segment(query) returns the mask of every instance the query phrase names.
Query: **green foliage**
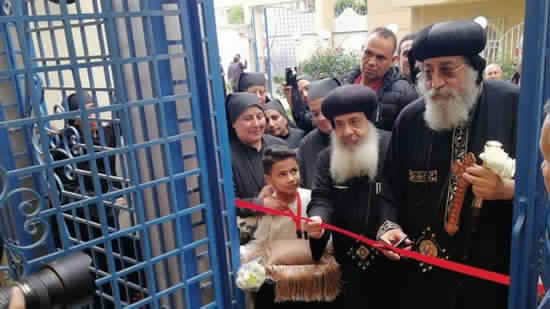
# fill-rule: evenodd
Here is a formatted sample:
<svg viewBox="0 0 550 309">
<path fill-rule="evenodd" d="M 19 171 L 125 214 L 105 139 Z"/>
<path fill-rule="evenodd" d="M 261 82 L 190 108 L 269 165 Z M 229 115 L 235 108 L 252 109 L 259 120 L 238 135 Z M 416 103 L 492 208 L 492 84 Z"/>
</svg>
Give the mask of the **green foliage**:
<svg viewBox="0 0 550 309">
<path fill-rule="evenodd" d="M 228 9 L 227 16 L 228 14 L 228 23 L 231 24 L 244 24 L 244 10 L 242 6 L 238 5 L 234 5 Z"/>
<path fill-rule="evenodd" d="M 285 77 L 283 76 L 273 76 L 273 82 L 277 84 L 284 84 L 285 82 Z"/>
<path fill-rule="evenodd" d="M 360 64 L 360 57 L 357 55 L 349 53 L 345 53 L 342 48 L 328 48 L 326 49 L 319 49 L 308 59 L 298 65 L 298 72 L 308 74 L 315 80 L 316 80 L 328 77 L 335 77 L 340 79 Z"/>
<path fill-rule="evenodd" d="M 340 15 L 346 8 L 353 8 L 358 14 L 362 15 L 366 15 L 367 13 L 367 0 L 337 0 L 334 8 L 336 17 Z"/>
<path fill-rule="evenodd" d="M 509 57 L 497 62 L 501 67 L 503 72 L 502 77 L 503 80 L 510 80 L 515 72 L 516 67 L 514 58 Z"/>
<path fill-rule="evenodd" d="M 285 83 L 285 77 L 281 76 L 273 76 L 272 78 L 275 85 L 280 85 L 280 87 L 276 87 L 275 92 L 276 96 L 279 97 L 284 97 L 284 94 L 282 88 Z"/>
</svg>

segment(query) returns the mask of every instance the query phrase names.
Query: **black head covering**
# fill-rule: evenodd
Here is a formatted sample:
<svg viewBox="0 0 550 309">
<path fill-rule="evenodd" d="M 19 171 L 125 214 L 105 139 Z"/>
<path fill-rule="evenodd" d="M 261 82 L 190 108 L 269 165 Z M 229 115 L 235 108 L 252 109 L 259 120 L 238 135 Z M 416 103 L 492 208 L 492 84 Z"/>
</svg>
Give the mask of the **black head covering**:
<svg viewBox="0 0 550 309">
<path fill-rule="evenodd" d="M 270 110 L 274 110 L 278 112 L 284 117 L 288 120 L 288 117 L 282 105 L 279 101 L 273 100 L 263 105 L 264 112 L 265 111 Z"/>
<path fill-rule="evenodd" d="M 231 93 L 226 98 L 226 107 L 228 126 L 229 138 L 232 139 L 238 138 L 233 127 L 234 122 L 238 119 L 240 115 L 246 111 L 250 107 L 255 106 L 259 108 L 263 111 L 264 109 L 260 103 L 257 96 L 252 94 L 246 93 Z"/>
<path fill-rule="evenodd" d="M 239 93 L 240 92 L 246 92 L 249 87 L 256 86 L 265 86 L 266 82 L 265 74 L 264 73 L 256 72 L 244 72 L 239 75 L 238 86 Z"/>
<path fill-rule="evenodd" d="M 450 21 L 433 24 L 426 27 L 417 34 L 412 47 L 409 53 L 409 60 L 411 71 L 411 79 L 415 83 L 418 71 L 415 67 L 415 60 L 422 61 L 429 58 L 451 56 L 462 56 L 466 57 L 474 69 L 478 71 L 478 84 L 482 79 L 482 74 L 485 68 L 486 62 L 479 54 L 485 48 L 487 40 L 486 32 L 477 22 L 465 20 L 463 21 Z"/>
<path fill-rule="evenodd" d="M 260 103 L 257 96 L 252 94 L 246 93 L 231 93 L 226 98 L 226 105 L 228 118 L 228 124 L 231 126 L 238 118 L 244 111 L 250 107 L 255 106 L 259 108 L 263 111 L 264 109 Z"/>
<path fill-rule="evenodd" d="M 67 103 L 68 111 L 72 111 L 79 110 L 80 108 L 79 99 L 80 97 L 78 93 L 74 93 L 68 96 L 67 99 Z M 82 94 L 82 98 L 84 99 L 82 106 L 84 106 L 89 103 L 93 102 L 91 97 L 87 92 L 83 92 Z M 75 126 L 75 119 L 68 119 L 67 123 L 68 123 L 69 126 Z"/>
<path fill-rule="evenodd" d="M 79 97 L 78 93 L 74 93 L 68 96 L 67 100 L 68 110 L 70 111 L 74 111 L 80 109 L 79 101 Z M 92 102 L 92 98 L 91 97 L 87 92 L 83 92 L 82 95 L 83 100 L 84 98 L 84 103 L 81 105 L 85 106 L 87 104 Z"/>
<path fill-rule="evenodd" d="M 367 87 L 359 85 L 346 85 L 337 88 L 330 92 L 325 98 L 322 105 L 322 114 L 334 124 L 334 118 L 341 115 L 356 112 L 363 112 L 369 121 L 374 122 L 375 112 L 377 108 L 377 97 L 374 91 Z"/>
<path fill-rule="evenodd" d="M 330 92 L 341 85 L 341 83 L 338 79 L 334 78 L 326 78 L 321 80 L 315 81 L 310 84 L 308 92 L 308 99 L 310 102 L 318 99 L 326 97 Z"/>
</svg>

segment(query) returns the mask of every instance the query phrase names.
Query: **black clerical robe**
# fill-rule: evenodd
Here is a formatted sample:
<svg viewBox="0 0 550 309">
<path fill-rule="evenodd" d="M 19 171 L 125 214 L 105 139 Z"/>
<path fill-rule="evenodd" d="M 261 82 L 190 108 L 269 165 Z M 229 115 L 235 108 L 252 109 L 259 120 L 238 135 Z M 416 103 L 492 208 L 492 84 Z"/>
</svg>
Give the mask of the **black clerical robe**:
<svg viewBox="0 0 550 309">
<path fill-rule="evenodd" d="M 232 138 L 230 143 L 234 190 L 235 197 L 241 199 L 254 199 L 264 186 L 264 171 L 262 162 L 263 152 L 266 148 L 275 145 L 287 145 L 285 141 L 276 137 L 266 134 L 262 139 L 262 145 L 259 151 L 239 141 L 238 138 Z M 237 214 L 244 217 L 251 214 L 250 213 L 238 207 Z"/>
<path fill-rule="evenodd" d="M 297 127 L 305 132 L 305 134 L 309 133 L 315 128 L 313 124 L 312 117 L 311 113 L 307 104 L 307 103 L 303 102 L 301 97 L 297 88 L 293 87 L 291 91 L 291 108 L 293 119 L 295 120 Z"/>
<path fill-rule="evenodd" d="M 331 148 L 327 148 L 320 153 L 317 163 L 317 169 L 310 202 L 308 206 L 308 217 L 320 216 L 325 223 L 331 224 L 374 239 L 381 219 L 376 196 L 381 188 L 378 183 L 367 176 L 355 177 L 350 179 L 344 183 L 335 183 L 332 179 L 330 171 Z M 361 247 L 360 243 L 342 234 L 326 231 L 320 239 L 310 239 L 310 245 L 314 259 L 320 259 L 331 235 L 335 258 L 341 266 L 342 274 L 342 293 L 335 302 L 343 308 L 351 308 L 361 304 L 369 308 L 384 308 L 388 300 L 386 294 L 392 290 L 387 288 L 394 280 L 391 270 L 388 266 L 392 263 L 377 251 L 366 246 Z M 385 154 L 390 137 L 390 132 L 378 130 L 380 137 L 378 171 L 382 169 Z"/>
<path fill-rule="evenodd" d="M 68 178 L 65 173 L 64 166 L 55 169 L 55 172 L 63 184 L 65 190 L 76 193 L 82 194 L 95 195 L 92 176 L 84 175 L 80 177 Z M 117 145 L 115 133 L 115 129 L 112 125 L 102 126 L 102 132 L 103 136 L 101 136 L 98 128 L 97 136 L 92 136 L 92 141 L 93 145 L 109 147 L 114 147 Z M 73 132 L 68 130 L 62 134 L 69 136 L 66 139 L 68 145 L 63 144 L 54 149 L 50 152 L 54 160 L 61 160 L 69 158 L 69 152 L 73 149 L 80 149 L 72 143 Z M 97 172 L 101 174 L 116 175 L 115 160 L 113 156 L 109 156 L 95 160 Z M 99 180 L 101 192 L 106 193 L 111 189 L 119 189 L 122 184 L 118 181 L 109 180 L 100 177 Z M 87 160 L 75 164 L 77 168 L 82 170 L 91 172 L 91 160 Z M 77 143 L 85 144 L 84 133 L 79 131 L 80 138 Z M 89 152 L 86 146 L 81 149 L 83 156 Z M 71 153 L 74 158 L 80 154 L 76 151 Z M 81 192 L 80 183 L 82 181 L 85 192 Z"/>
<path fill-rule="evenodd" d="M 304 133 L 305 132 L 300 129 L 292 128 L 293 127 L 288 127 L 288 135 L 284 137 L 280 137 L 283 139 L 287 142 L 289 148 L 294 149 L 298 148 L 303 137 L 304 137 Z"/>
<path fill-rule="evenodd" d="M 304 188 L 311 189 L 315 178 L 316 170 L 316 162 L 320 152 L 330 145 L 330 136 L 317 129 L 315 129 L 306 135 L 302 140 L 298 149 L 298 160 L 301 179 L 301 187 Z"/>
<path fill-rule="evenodd" d="M 451 181 L 450 168 L 453 148 L 460 144 L 460 138 L 466 138 L 467 152 L 474 152 L 480 165 L 479 156 L 487 140 L 497 140 L 503 144 L 503 148 L 511 157 L 515 157 L 517 104 L 520 90 L 514 85 L 500 81 L 485 81 L 483 85 L 481 94 L 474 108 L 469 125 L 465 126 L 467 133 L 453 130 L 436 132 L 428 128 L 424 120 L 425 100 L 420 99 L 405 108 L 398 118 L 394 127 L 383 176 L 383 218 L 396 222 L 415 243 L 414 250 L 435 253 L 440 257 L 503 273 L 509 272 L 512 213 L 512 201 L 484 201 L 482 210 L 476 215 L 471 206 L 474 198 L 470 187 L 465 195 L 458 233 L 451 237 L 444 229 L 445 214 Z M 403 261 L 407 266 L 406 276 L 399 279 L 403 284 L 402 308 L 507 308 L 507 288 L 438 269 L 412 261 Z"/>
</svg>

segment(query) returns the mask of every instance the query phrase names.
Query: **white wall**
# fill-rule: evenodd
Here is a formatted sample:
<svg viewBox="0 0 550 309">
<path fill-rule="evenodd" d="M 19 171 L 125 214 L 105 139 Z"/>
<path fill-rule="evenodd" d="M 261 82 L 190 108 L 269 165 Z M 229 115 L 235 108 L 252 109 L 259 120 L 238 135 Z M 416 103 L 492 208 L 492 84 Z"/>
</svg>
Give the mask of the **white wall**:
<svg viewBox="0 0 550 309">
<path fill-rule="evenodd" d="M 35 48 L 35 56 L 39 58 L 57 58 L 70 57 L 67 38 L 64 27 L 53 31 L 47 30 L 40 30 L 40 36 L 43 47 L 42 54 L 40 53 L 37 34 L 33 31 L 33 41 Z M 88 25 L 83 27 L 82 32 L 80 27 L 73 27 L 71 31 L 73 39 L 75 52 L 77 57 L 88 56 L 101 56 L 109 51 L 101 51 L 100 44 L 100 34 L 104 30 L 101 26 L 99 32 L 97 25 Z M 105 88 L 107 87 L 106 78 L 106 73 L 102 66 L 96 66 L 89 69 L 80 69 L 78 75 L 83 88 Z M 73 88 L 76 86 L 74 80 L 72 70 L 64 70 L 58 73 L 48 73 L 49 85 L 46 84 L 46 77 L 41 75 L 44 87 L 54 87 Z M 48 113 L 53 113 L 53 106 L 62 102 L 62 92 L 58 90 L 51 90 L 45 89 L 45 96 Z M 81 13 L 94 13 L 93 1 L 80 1 Z M 97 92 L 97 102 L 100 106 L 109 105 L 108 92 Z M 35 1 L 37 15 L 46 15 L 45 1 Z M 54 3 L 49 2 L 49 7 L 50 15 L 60 14 L 60 6 Z M 43 28 L 48 27 L 48 22 L 41 22 L 39 23 L 30 25 L 31 29 L 38 27 Z M 75 5 L 67 5 L 69 14 L 77 13 Z M 59 128 L 63 125 L 60 121 L 52 122 L 52 126 Z M 54 21 L 52 26 L 61 26 L 64 24 L 60 21 Z M 69 59 L 61 60 L 60 64 L 71 64 Z M 102 113 L 101 118 L 110 118 L 110 113 Z M 50 61 L 45 64 L 47 66 L 56 65 L 55 61 Z M 83 43 L 84 39 L 87 46 L 87 56 Z M 97 20 L 82 20 L 83 23 L 92 22 Z M 54 51 L 54 41 L 57 48 L 57 56 Z M 68 90 L 67 95 L 75 91 L 73 90 Z M 103 40 L 106 41 L 104 32 Z"/>
</svg>

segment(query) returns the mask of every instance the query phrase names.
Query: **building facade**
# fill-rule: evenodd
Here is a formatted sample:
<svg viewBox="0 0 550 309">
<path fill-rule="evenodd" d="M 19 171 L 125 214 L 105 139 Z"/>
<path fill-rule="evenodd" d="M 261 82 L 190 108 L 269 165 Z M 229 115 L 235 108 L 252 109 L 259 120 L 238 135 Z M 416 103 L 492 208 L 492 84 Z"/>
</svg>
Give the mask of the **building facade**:
<svg viewBox="0 0 550 309">
<path fill-rule="evenodd" d="M 413 31 L 417 31 L 425 26 L 434 23 L 447 20 L 472 19 L 483 15 L 488 21 L 488 43 L 485 56 L 489 62 L 503 61 L 507 59 L 516 59 L 521 55 L 521 50 L 525 5 L 523 0 L 393 0 L 389 1 L 368 1 L 369 22 L 370 28 L 391 23 L 399 24 L 398 38 Z"/>
</svg>

